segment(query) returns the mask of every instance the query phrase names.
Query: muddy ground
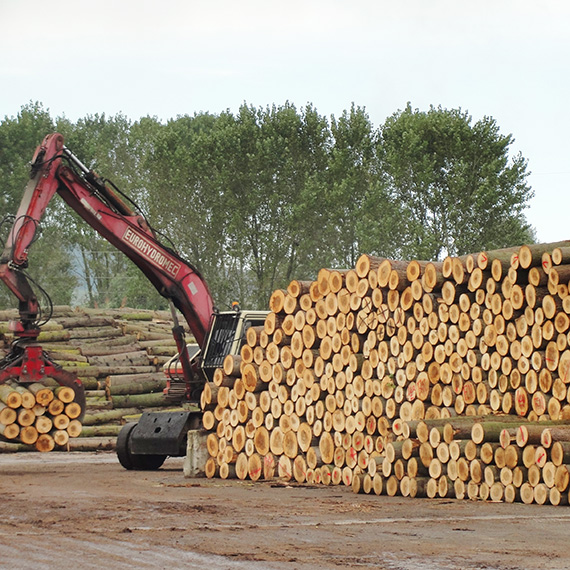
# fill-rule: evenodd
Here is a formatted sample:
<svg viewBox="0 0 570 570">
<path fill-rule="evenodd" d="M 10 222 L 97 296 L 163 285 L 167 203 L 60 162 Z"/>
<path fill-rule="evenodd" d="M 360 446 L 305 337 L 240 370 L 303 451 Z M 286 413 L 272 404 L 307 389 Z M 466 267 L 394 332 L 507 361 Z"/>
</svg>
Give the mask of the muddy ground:
<svg viewBox="0 0 570 570">
<path fill-rule="evenodd" d="M 330 569 L 344 568 L 400 570 L 495 569 L 570 569 L 570 507 L 526 506 L 465 501 L 416 499 L 356 494 L 344 487 L 309 487 L 270 482 L 259 483 L 183 478 L 182 459 L 170 458 L 161 470 L 154 472 L 127 472 L 121 468 L 113 453 L 22 453 L 0 456 L 0 567 L 15 569 L 157 568 L 244 569 Z"/>
</svg>

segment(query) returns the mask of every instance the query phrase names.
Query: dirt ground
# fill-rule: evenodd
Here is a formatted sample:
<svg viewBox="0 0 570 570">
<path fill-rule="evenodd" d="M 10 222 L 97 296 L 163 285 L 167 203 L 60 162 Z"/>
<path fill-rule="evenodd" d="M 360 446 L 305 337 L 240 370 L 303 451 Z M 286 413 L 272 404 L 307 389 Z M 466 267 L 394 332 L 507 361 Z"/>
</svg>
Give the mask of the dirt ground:
<svg viewBox="0 0 570 570">
<path fill-rule="evenodd" d="M 310 487 L 271 482 L 259 483 L 183 478 L 182 459 L 169 458 L 161 470 L 154 472 L 127 472 L 120 467 L 113 453 L 22 453 L 0 456 L 0 567 L 13 569 L 164 568 L 252 569 L 330 569 L 344 568 L 400 570 L 497 569 L 570 569 L 570 508 L 499 504 L 451 500 L 434 500 L 354 494 L 345 487 Z"/>
</svg>

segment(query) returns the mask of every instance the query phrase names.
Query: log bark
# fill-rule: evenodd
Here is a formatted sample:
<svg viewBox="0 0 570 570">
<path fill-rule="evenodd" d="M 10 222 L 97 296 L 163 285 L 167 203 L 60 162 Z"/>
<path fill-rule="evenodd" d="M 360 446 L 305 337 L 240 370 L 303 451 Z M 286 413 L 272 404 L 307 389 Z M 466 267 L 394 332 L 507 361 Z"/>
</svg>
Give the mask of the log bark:
<svg viewBox="0 0 570 570">
<path fill-rule="evenodd" d="M 111 399 L 114 408 L 125 408 L 142 407 L 140 408 L 152 407 L 167 406 L 172 404 L 165 398 L 164 393 L 150 393 L 146 394 L 113 395 Z"/>
<path fill-rule="evenodd" d="M 94 425 L 92 426 L 82 426 L 80 432 L 80 436 L 84 438 L 91 437 L 116 437 L 122 428 L 122 425 Z M 79 434 L 76 435 L 71 437 L 78 437 Z"/>
<path fill-rule="evenodd" d="M 103 437 L 93 437 L 83 438 L 85 437 L 70 438 L 65 446 L 68 451 L 111 451 L 115 449 L 116 445 L 116 437 Z"/>
<path fill-rule="evenodd" d="M 94 425 L 106 424 L 112 421 L 120 421 L 124 416 L 134 415 L 141 412 L 139 408 L 125 408 L 121 409 L 116 409 L 108 411 L 95 413 L 89 413 L 85 415 L 82 423 L 87 426 Z"/>
<path fill-rule="evenodd" d="M 142 381 L 137 381 L 128 383 L 110 384 L 107 389 L 109 396 L 126 395 L 130 395 L 159 392 L 162 393 L 162 390 L 167 386 L 167 379 L 163 376 L 160 378 Z"/>
</svg>

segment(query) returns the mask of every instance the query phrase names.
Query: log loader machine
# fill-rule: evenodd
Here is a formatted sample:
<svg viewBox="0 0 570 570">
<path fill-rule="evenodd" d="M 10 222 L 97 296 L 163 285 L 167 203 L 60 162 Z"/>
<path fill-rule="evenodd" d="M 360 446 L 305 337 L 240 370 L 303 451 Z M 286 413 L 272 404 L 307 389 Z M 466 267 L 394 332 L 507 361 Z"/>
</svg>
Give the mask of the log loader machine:
<svg viewBox="0 0 570 570">
<path fill-rule="evenodd" d="M 37 236 L 41 219 L 51 199 L 56 193 L 86 222 L 115 247 L 122 252 L 139 268 L 161 295 L 169 301 L 173 322 L 172 330 L 178 353 L 176 360 L 166 368 L 168 379 L 165 395 L 175 401 L 198 404 L 205 382 L 212 380 L 215 369 L 221 366 L 227 354 L 239 354 L 248 326 L 263 324 L 267 312 L 234 310 L 220 313 L 216 308 L 206 282 L 197 268 L 183 258 L 171 247 L 162 244 L 150 224 L 131 201 L 114 185 L 85 166 L 65 145 L 62 134 L 54 133 L 45 137 L 34 153 L 31 163 L 30 178 L 5 243 L 0 262 L 0 278 L 18 299 L 19 320 L 9 323 L 15 338 L 8 354 L 0 363 L 0 384 L 12 379 L 20 383 L 40 382 L 49 376 L 62 385 L 71 387 L 84 415 L 86 402 L 84 388 L 79 379 L 53 362 L 37 340 L 42 326 L 50 317 L 41 306 L 27 273 L 29 248 Z M 141 470 L 158 469 L 168 456 L 184 456 L 186 452 L 186 435 L 189 429 L 200 428 L 201 414 L 194 405 L 194 410 L 144 413 L 138 423 L 129 423 L 122 428 L 117 439 L 117 457 L 125 469 Z M 190 350 L 186 343 L 184 327 L 179 323 L 177 310 L 181 313 L 197 343 L 197 350 Z"/>
</svg>

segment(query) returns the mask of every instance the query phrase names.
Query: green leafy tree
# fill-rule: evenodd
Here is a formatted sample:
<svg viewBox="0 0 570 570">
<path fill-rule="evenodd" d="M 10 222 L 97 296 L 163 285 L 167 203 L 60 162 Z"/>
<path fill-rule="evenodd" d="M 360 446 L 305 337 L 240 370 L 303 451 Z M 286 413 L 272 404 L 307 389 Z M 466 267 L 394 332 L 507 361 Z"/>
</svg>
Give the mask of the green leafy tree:
<svg viewBox="0 0 570 570">
<path fill-rule="evenodd" d="M 327 122 L 309 105 L 300 114 L 292 104 L 264 109 L 256 109 L 243 104 L 236 117 L 226 114 L 222 116 L 216 134 L 218 183 L 228 217 L 228 249 L 253 275 L 253 295 L 250 301 L 256 306 L 266 306 L 271 291 L 288 283 L 292 277 L 315 271 L 312 254 L 325 250 L 324 235 L 318 230 L 322 225 L 324 209 L 319 207 L 318 200 L 325 187 L 323 174 L 327 166 L 326 151 L 330 136 Z M 312 245 L 314 253 L 308 252 Z"/>
<path fill-rule="evenodd" d="M 61 237 L 58 229 L 48 225 L 43 231 L 41 237 L 34 244 L 30 251 L 29 262 L 30 267 L 29 274 L 33 279 L 47 294 L 51 302 L 55 305 L 70 305 L 73 301 L 75 289 L 79 283 L 79 279 L 73 263 L 73 258 L 70 254 L 70 248 L 61 245 Z M 41 300 L 44 295 L 40 295 L 40 303 L 44 303 L 44 309 L 47 309 L 46 302 Z M 36 295 L 39 290 L 36 286 Z"/>
<path fill-rule="evenodd" d="M 127 146 L 129 153 L 129 178 L 121 182 L 121 190 L 127 194 L 132 202 L 134 210 L 139 212 L 154 226 L 155 220 L 149 217 L 150 205 L 154 200 L 161 201 L 160 191 L 154 198 L 150 191 L 151 174 L 148 169 L 149 162 L 148 158 L 154 152 L 157 138 L 164 127 L 157 118 L 147 116 L 133 123 L 130 127 L 128 135 Z M 147 278 L 134 263 L 126 259 L 126 271 L 114 275 L 110 284 L 110 300 L 112 305 L 125 305 L 136 308 L 168 309 L 168 302 L 156 291 Z"/>
<path fill-rule="evenodd" d="M 511 135 L 502 135 L 494 119 L 487 117 L 473 124 L 470 116 L 465 112 L 432 107 L 426 112 L 414 111 L 408 103 L 406 108 L 389 117 L 380 129 L 379 153 L 390 202 L 397 212 L 396 220 L 399 236 L 397 254 L 404 258 L 437 259 L 449 254 L 453 255 L 503 247 L 532 241 L 532 231 L 524 216 L 524 211 L 533 193 L 527 182 L 527 162 L 520 154 L 509 158 L 509 149 L 514 140 Z"/>
<path fill-rule="evenodd" d="M 265 306 L 270 293 L 275 287 L 284 285 L 300 271 L 314 273 L 314 256 L 318 248 L 324 250 L 323 236 L 319 234 L 323 211 L 316 206 L 323 186 L 319 179 L 326 167 L 327 123 L 309 106 L 301 114 L 291 105 L 258 110 L 243 104 L 236 116 L 229 112 L 216 116 L 205 114 L 181 117 L 168 123 L 157 139 L 149 171 L 154 199 L 149 205 L 151 217 L 205 276 L 220 308 L 225 308 L 235 299 L 248 306 Z"/>
<path fill-rule="evenodd" d="M 328 188 L 327 193 L 329 241 L 335 254 L 335 264 L 340 267 L 354 267 L 359 256 L 364 252 L 387 256 L 392 254 L 393 237 L 390 231 L 392 217 L 377 158 L 377 134 L 365 110 L 353 105 L 349 111 L 344 111 L 338 119 L 333 117 L 331 123 L 331 131 L 334 143 L 331 147 L 328 168 Z"/>
<path fill-rule="evenodd" d="M 226 308 L 223 303 L 224 296 L 221 292 L 228 291 L 236 282 L 238 272 L 233 270 L 236 263 L 224 252 L 227 233 L 227 220 L 216 185 L 212 181 L 216 174 L 210 141 L 211 132 L 218 119 L 211 114 L 199 114 L 192 116 L 182 116 L 163 125 L 155 138 L 142 166 L 146 174 L 146 186 L 145 209 L 152 224 L 160 234 L 165 245 L 171 245 L 184 258 L 203 274 L 221 308 Z"/>
<path fill-rule="evenodd" d="M 29 164 L 35 150 L 46 135 L 54 131 L 54 124 L 49 113 L 41 104 L 36 102 L 23 106 L 16 117 L 5 117 L 0 123 L 0 179 L 2 183 L 2 191 L 0 195 L 0 219 L 9 214 L 15 214 L 20 202 L 24 188 L 29 178 L 30 169 Z"/>
<path fill-rule="evenodd" d="M 125 274 L 130 263 L 126 257 L 112 246 L 68 207 L 58 209 L 57 215 L 50 218 L 51 223 L 58 227 L 68 243 L 73 244 L 73 253 L 80 285 L 79 296 L 84 298 L 86 303 L 91 306 L 102 306 L 115 305 L 127 301 L 116 284 Z M 130 121 L 122 115 L 107 118 L 104 114 L 85 117 L 72 124 L 64 119 L 58 120 L 58 129 L 64 134 L 67 147 L 87 166 L 120 188 L 124 188 L 135 184 L 135 161 L 129 145 Z"/>
<path fill-rule="evenodd" d="M 207 113 L 176 117 L 165 124 L 150 116 L 133 123 L 124 116 L 90 115 L 74 123 L 61 116 L 54 121 L 40 104 L 29 104 L 17 116 L 0 121 L 0 175 L 4 183 L 0 204 L 0 214 L 15 213 L 28 177 L 30 157 L 45 135 L 56 130 L 64 135 L 67 145 L 82 162 L 118 186 L 155 229 L 162 242 L 173 247 L 203 274 L 220 309 L 226 309 L 234 299 L 249 307 L 266 307 L 270 293 L 293 279 L 313 279 L 321 267 L 352 267 L 362 252 L 391 257 L 430 259 L 533 241 L 532 231 L 523 215 L 532 191 L 527 183 L 527 161 L 520 155 L 509 157 L 512 135 L 503 136 L 491 117 L 474 123 L 465 112 L 431 107 L 427 113 L 412 109 L 410 105 L 387 119 L 376 131 L 364 109 L 354 106 L 328 121 L 311 104 L 300 110 L 288 103 L 259 109 L 243 103 L 236 115 L 228 111 L 215 115 Z M 142 273 L 56 196 L 42 220 L 43 236 L 30 251 L 30 276 L 60 304 L 79 300 L 85 304 L 164 308 L 166 303 Z M 7 291 L 0 291 L 0 304 L 14 303 Z"/>
<path fill-rule="evenodd" d="M 0 217 L 4 220 L 1 235 L 3 241 L 12 226 L 12 220 L 9 216 L 15 215 L 21 201 L 25 187 L 29 179 L 30 161 L 36 148 L 42 141 L 44 137 L 56 129 L 48 111 L 39 103 L 29 103 L 23 107 L 16 117 L 6 117 L 0 123 L 0 180 L 2 180 L 2 192 L 0 196 Z M 41 222 L 34 245 L 30 249 L 28 274 L 45 311 L 50 303 L 42 293 L 43 289 L 54 304 L 68 304 L 71 300 L 76 281 L 73 271 L 68 245 L 49 223 L 49 213 Z M 16 305 L 16 300 L 6 287 L 0 287 L 0 305 L 7 307 Z M 62 205 L 56 198 L 50 210 Z"/>
</svg>

